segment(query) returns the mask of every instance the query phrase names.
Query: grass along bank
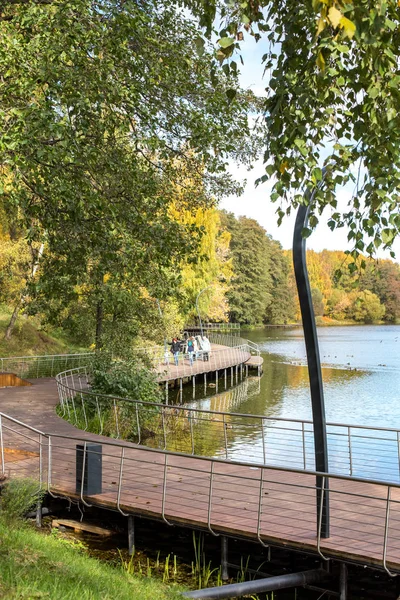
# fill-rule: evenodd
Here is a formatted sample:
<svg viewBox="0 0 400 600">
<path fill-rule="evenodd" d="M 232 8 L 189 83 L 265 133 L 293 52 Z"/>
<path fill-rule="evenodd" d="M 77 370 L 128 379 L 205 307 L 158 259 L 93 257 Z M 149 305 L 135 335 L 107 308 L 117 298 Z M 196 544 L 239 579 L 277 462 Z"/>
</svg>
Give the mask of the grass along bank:
<svg viewBox="0 0 400 600">
<path fill-rule="evenodd" d="M 29 524 L 18 522 L 8 523 L 0 517 L 0 597 L 9 600 L 30 600 L 34 598 L 41 598 L 71 600 L 117 600 L 155 600 L 177 600 L 181 597 L 178 590 L 168 586 L 154 579 L 132 576 L 122 569 L 111 566 L 94 558 L 89 557 L 75 544 L 59 536 L 46 534 L 37 531 Z"/>
</svg>

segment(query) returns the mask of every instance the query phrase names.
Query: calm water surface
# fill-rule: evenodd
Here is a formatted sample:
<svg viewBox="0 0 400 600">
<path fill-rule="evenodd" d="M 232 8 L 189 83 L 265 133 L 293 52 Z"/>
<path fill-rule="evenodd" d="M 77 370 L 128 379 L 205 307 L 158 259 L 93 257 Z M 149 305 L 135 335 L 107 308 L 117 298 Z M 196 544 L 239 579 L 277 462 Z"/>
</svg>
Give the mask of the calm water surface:
<svg viewBox="0 0 400 600">
<path fill-rule="evenodd" d="M 319 328 L 318 333 L 322 366 L 327 420 L 331 422 L 400 428 L 400 325 L 387 326 L 356 326 Z M 308 419 L 312 418 L 306 355 L 303 333 L 301 328 L 285 329 L 277 328 L 259 330 L 241 334 L 259 344 L 264 360 L 264 373 L 258 386 L 252 385 L 250 394 L 242 394 L 239 403 L 237 397 L 232 398 L 232 407 L 224 393 L 224 407 L 219 407 L 221 394 L 197 400 L 194 405 L 211 409 L 288 418 Z"/>
</svg>

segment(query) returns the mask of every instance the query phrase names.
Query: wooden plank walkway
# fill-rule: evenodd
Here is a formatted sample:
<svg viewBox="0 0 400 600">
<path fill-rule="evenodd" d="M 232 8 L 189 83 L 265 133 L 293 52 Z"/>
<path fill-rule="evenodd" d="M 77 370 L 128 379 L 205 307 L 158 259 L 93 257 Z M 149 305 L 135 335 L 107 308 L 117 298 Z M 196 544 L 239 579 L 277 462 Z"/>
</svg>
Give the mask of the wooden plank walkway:
<svg viewBox="0 0 400 600">
<path fill-rule="evenodd" d="M 247 362 L 252 356 L 250 352 L 240 348 L 232 348 L 216 344 L 211 345 L 212 350 L 209 356 L 209 360 L 204 360 L 200 358 L 191 365 L 189 359 L 180 357 L 179 366 L 173 365 L 173 357 L 170 353 L 169 360 L 169 364 L 159 364 L 157 368 L 157 378 L 159 382 L 171 381 L 207 373 L 219 371 L 233 367 Z"/>
<path fill-rule="evenodd" d="M 1 411 L 51 435 L 51 492 L 79 499 L 75 486 L 76 444 L 85 440 L 102 443 L 103 493 L 84 499 L 88 503 L 129 513 L 205 529 L 210 528 L 215 532 L 255 540 L 260 536 L 264 543 L 317 552 L 315 477 L 309 474 L 181 455 L 168 454 L 80 431 L 56 416 L 54 409 L 58 399 L 55 382 L 40 380 L 30 387 L 0 389 L 0 405 Z M 325 556 L 353 561 L 359 564 L 382 567 L 384 547 L 388 485 L 331 477 L 330 482 L 331 538 L 321 541 L 321 550 Z M 5 471 L 11 475 L 33 475 L 39 472 L 38 436 L 2 416 L 5 453 Z M 390 568 L 400 572 L 400 489 L 394 485 L 391 489 L 390 514 L 388 525 L 387 562 Z M 42 476 L 45 482 L 48 476 L 48 441 L 45 437 L 42 452 Z M 8 459 L 15 448 L 30 453 L 15 462 Z"/>
</svg>

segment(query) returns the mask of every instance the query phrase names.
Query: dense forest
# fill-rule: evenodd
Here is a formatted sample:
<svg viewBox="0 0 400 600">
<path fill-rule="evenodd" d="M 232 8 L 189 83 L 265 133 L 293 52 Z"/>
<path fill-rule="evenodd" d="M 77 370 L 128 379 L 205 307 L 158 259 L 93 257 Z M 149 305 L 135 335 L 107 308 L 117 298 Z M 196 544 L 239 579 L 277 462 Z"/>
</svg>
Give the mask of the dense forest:
<svg viewBox="0 0 400 600">
<path fill-rule="evenodd" d="M 334 89 L 329 68 L 324 74 L 325 59 L 307 62 L 307 79 L 301 62 L 280 62 L 272 52 L 265 54 L 265 66 L 273 72 L 266 100 L 239 86 L 239 62 L 232 59 L 245 35 L 262 36 L 252 28 L 280 37 L 281 25 L 270 30 L 257 3 L 227 4 L 184 2 L 186 9 L 168 0 L 153 3 L 71 0 L 64 2 L 1 2 L 0 79 L 0 294 L 5 341 L 12 340 L 20 316 L 33 315 L 43 329 L 57 327 L 82 346 L 108 347 L 120 355 L 135 344 L 168 338 L 199 317 L 215 321 L 229 320 L 248 325 L 295 322 L 299 317 L 290 255 L 256 221 L 217 210 L 221 197 L 241 193 L 242 185 L 227 173 L 228 161 L 248 166 L 264 152 L 265 174 L 260 181 L 277 178 L 270 200 L 291 204 L 278 212 L 279 220 L 302 200 L 304 191 L 314 189 L 317 209 L 336 205 L 336 188 L 352 178 L 350 166 L 363 163 L 369 177 L 359 178 L 352 202 L 354 210 L 332 213 L 331 229 L 348 224 L 350 256 L 340 252 L 307 253 L 316 316 L 359 322 L 399 320 L 399 266 L 390 261 L 373 262 L 360 256 L 391 245 L 399 230 L 396 153 L 389 151 L 388 135 L 396 145 L 397 86 L 388 87 L 382 97 L 391 105 L 370 127 L 371 105 L 357 106 L 363 84 L 371 86 L 370 75 L 364 80 L 353 68 L 340 76 Z M 338 137 L 355 141 L 352 150 L 337 143 L 323 183 L 317 148 L 339 126 L 331 115 L 344 109 Z M 296 40 L 314 37 L 315 14 L 290 11 L 296 21 Z M 332 45 L 332 67 L 343 68 L 325 16 L 319 27 L 324 53 L 328 42 Z M 302 76 L 291 106 L 278 80 L 296 81 L 298 67 Z M 375 52 L 380 43 L 379 34 L 353 47 L 359 54 Z M 372 101 L 379 93 L 383 75 L 393 67 L 381 64 Z M 348 81 L 358 92 L 345 98 L 339 88 Z M 227 23 L 219 33 L 213 24 L 217 14 Z M 313 101 L 303 88 L 319 91 Z M 352 128 L 360 123 L 366 114 L 369 126 Z M 281 50 L 292 56 L 292 41 Z M 276 19 L 286 18 L 276 3 Z M 311 214 L 310 229 L 317 224 L 316 214 Z"/>
<path fill-rule="evenodd" d="M 193 230 L 193 236 L 175 269 L 169 274 L 170 287 L 159 299 L 143 284 L 135 291 L 123 285 L 119 287 L 112 274 L 105 273 L 100 283 L 102 290 L 101 312 L 88 282 L 75 282 L 56 273 L 52 278 L 40 268 L 41 255 L 46 253 L 46 247 L 32 247 L 21 232 L 8 226 L 4 210 L 0 232 L 0 302 L 9 309 L 11 325 L 18 312 L 38 316 L 45 330 L 46 325 L 61 327 L 74 341 L 84 346 L 94 344 L 101 328 L 102 341 L 118 351 L 129 342 L 157 341 L 172 335 L 186 324 L 197 320 L 196 299 L 202 320 L 237 322 L 244 325 L 279 324 L 294 323 L 300 319 L 290 251 L 284 250 L 256 220 L 242 216 L 237 218 L 231 213 L 212 207 L 185 209 L 175 201 L 170 204 L 170 218 Z M 341 251 L 316 251 L 308 250 L 307 260 L 316 316 L 328 320 L 367 323 L 380 321 L 395 322 L 400 319 L 400 266 L 391 260 L 367 261 L 356 271 L 348 255 Z M 11 338 L 13 329 L 9 327 L 5 335 Z"/>
</svg>

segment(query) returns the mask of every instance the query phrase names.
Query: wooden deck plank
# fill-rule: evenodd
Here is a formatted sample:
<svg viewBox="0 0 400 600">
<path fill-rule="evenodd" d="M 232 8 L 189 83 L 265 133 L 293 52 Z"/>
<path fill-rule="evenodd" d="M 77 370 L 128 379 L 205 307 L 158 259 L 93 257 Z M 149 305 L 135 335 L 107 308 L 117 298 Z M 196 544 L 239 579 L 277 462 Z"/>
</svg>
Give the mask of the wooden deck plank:
<svg viewBox="0 0 400 600">
<path fill-rule="evenodd" d="M 56 415 L 54 409 L 58 399 L 55 383 L 51 381 L 39 381 L 31 387 L 9 388 L 0 391 L 0 405 L 3 412 L 40 429 L 56 434 L 52 439 L 51 492 L 79 499 L 75 491 L 76 444 L 83 440 L 103 443 L 103 461 L 102 494 L 84 499 L 89 503 L 108 508 L 117 508 L 118 490 L 122 446 L 126 445 L 119 507 L 125 512 L 157 519 L 163 519 L 163 479 L 166 472 L 167 482 L 164 506 L 164 517 L 172 522 L 207 529 L 209 514 L 211 528 L 217 532 L 257 540 L 260 479 L 263 470 L 262 510 L 259 527 L 261 538 L 266 543 L 317 552 L 315 480 L 311 475 L 236 464 L 214 463 L 212 503 L 209 503 L 210 475 L 210 461 L 190 456 L 169 456 L 166 471 L 163 453 L 154 453 L 140 447 L 115 440 L 115 445 L 107 445 L 108 438 L 80 431 Z M 387 486 L 336 479 L 331 479 L 331 538 L 321 541 L 322 552 L 330 556 L 376 566 L 382 566 Z M 387 552 L 388 563 L 391 568 L 400 571 L 400 491 L 393 488 Z M 5 470 L 11 476 L 39 474 L 38 456 L 30 455 L 19 461 L 9 460 L 5 454 Z M 6 447 L 36 452 L 38 436 L 27 439 L 22 436 L 23 426 L 13 426 L 13 431 L 6 431 Z M 43 482 L 47 480 L 47 448 L 43 448 Z M 78 440 L 64 439 L 56 435 L 75 436 Z"/>
</svg>

